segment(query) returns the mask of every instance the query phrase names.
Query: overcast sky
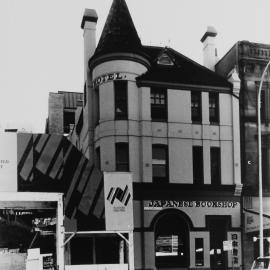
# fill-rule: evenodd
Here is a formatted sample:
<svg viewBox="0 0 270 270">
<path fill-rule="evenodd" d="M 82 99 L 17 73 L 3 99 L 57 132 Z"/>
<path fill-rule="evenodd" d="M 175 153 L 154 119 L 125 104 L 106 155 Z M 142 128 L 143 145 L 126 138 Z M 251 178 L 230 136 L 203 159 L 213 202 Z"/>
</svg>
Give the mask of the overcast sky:
<svg viewBox="0 0 270 270">
<path fill-rule="evenodd" d="M 0 105 L 0 130 L 6 128 L 24 128 L 29 131 L 43 133 L 45 126 L 45 122 L 48 112 L 48 93 L 60 91 L 83 91 L 83 33 L 80 27 L 82 16 L 85 8 L 95 8 L 99 17 L 97 28 L 97 38 L 99 38 L 111 5 L 112 0 L 0 0 L 0 88 L 1 92 Z M 208 25 L 214 26 L 218 32 L 217 41 L 219 58 L 223 56 L 237 41 L 242 40 L 270 44 L 270 37 L 269 30 L 270 0 L 126 0 L 137 31 L 144 45 L 156 45 L 169 46 L 197 62 L 202 63 L 202 45 L 200 40 Z"/>
</svg>

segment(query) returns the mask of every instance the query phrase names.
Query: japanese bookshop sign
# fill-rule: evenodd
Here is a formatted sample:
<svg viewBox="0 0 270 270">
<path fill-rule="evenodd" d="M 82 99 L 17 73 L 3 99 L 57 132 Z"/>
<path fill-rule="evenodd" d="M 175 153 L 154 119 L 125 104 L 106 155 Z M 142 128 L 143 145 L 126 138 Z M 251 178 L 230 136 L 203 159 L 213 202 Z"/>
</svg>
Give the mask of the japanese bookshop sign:
<svg viewBox="0 0 270 270">
<path fill-rule="evenodd" d="M 105 209 L 105 216 L 106 230 L 118 230 L 129 231 L 133 230 L 133 201 L 132 178 L 132 173 L 116 172 L 104 172 L 104 187 Z"/>
<path fill-rule="evenodd" d="M 0 192 L 16 192 L 17 190 L 17 133 L 0 133 Z"/>
</svg>

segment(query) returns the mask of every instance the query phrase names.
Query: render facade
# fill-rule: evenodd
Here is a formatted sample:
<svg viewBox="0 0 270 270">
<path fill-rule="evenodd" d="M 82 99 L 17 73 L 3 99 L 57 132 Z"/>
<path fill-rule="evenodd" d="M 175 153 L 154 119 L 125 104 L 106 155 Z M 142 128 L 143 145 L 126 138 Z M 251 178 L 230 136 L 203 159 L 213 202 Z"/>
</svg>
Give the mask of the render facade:
<svg viewBox="0 0 270 270">
<path fill-rule="evenodd" d="M 114 0 L 99 41 L 96 46 L 95 31 L 98 17 L 94 10 L 86 10 L 81 25 L 84 32 L 85 58 L 85 95 L 83 107 L 77 114 L 76 126 L 70 136 L 74 145 L 80 144 L 81 150 L 102 172 L 129 171 L 133 176 L 134 234 L 135 269 L 173 269 L 177 268 L 224 269 L 228 267 L 240 268 L 242 264 L 241 213 L 241 174 L 239 116 L 239 99 L 240 81 L 235 71 L 231 72 L 229 78 L 225 79 L 209 69 L 200 65 L 171 48 L 142 45 L 124 0 Z M 216 32 L 209 28 L 201 40 L 209 56 L 215 55 L 212 42 Z M 223 250 L 223 242 L 227 240 L 233 240 L 235 244 L 233 255 Z M 210 58 L 209 63 L 214 64 Z"/>
</svg>

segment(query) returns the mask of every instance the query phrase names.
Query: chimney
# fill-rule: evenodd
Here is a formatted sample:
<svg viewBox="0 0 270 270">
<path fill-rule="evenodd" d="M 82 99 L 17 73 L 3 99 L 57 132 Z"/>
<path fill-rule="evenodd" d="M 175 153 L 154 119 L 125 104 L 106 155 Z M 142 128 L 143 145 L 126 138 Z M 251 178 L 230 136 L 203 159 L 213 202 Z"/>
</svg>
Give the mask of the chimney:
<svg viewBox="0 0 270 270">
<path fill-rule="evenodd" d="M 93 9 L 85 9 L 81 25 L 81 27 L 84 31 L 84 35 L 83 33 L 84 39 L 84 64 L 85 76 L 85 80 L 87 79 L 88 67 L 88 62 L 89 60 L 93 55 L 95 51 L 96 47 L 96 26 L 98 18 L 96 11 Z"/>
<path fill-rule="evenodd" d="M 216 64 L 218 60 L 216 44 L 216 40 L 217 32 L 214 27 L 208 25 L 207 30 L 201 39 L 201 41 L 203 44 L 203 65 L 209 69 L 213 71 L 215 71 L 215 64 Z"/>
</svg>

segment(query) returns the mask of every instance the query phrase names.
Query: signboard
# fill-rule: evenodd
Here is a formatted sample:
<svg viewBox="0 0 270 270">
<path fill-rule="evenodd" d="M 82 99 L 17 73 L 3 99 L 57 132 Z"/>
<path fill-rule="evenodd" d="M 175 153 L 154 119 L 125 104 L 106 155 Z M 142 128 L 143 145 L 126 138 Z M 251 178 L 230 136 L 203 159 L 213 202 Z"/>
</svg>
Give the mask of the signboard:
<svg viewBox="0 0 270 270">
<path fill-rule="evenodd" d="M 105 209 L 105 216 L 106 230 L 133 230 L 133 201 L 132 180 L 132 176 L 130 173 L 116 172 L 107 173 L 107 171 L 104 175 L 104 187 Z"/>
<path fill-rule="evenodd" d="M 245 216 L 245 232 L 249 233 L 250 232 L 260 231 L 259 230 L 259 213 L 258 213 L 255 211 L 250 211 L 246 210 L 245 212 L 244 210 Z M 263 218 L 263 228 L 266 229 L 270 229 L 270 216 L 266 215 L 264 215 Z"/>
<path fill-rule="evenodd" d="M 93 81 L 93 88 L 94 88 L 102 84 L 110 81 L 119 80 L 135 80 L 135 78 L 134 74 L 129 73 L 117 72 L 112 72 L 114 73 L 110 73 L 104 74 L 95 78 Z"/>
<path fill-rule="evenodd" d="M 198 200 L 194 201 L 182 200 L 153 200 L 149 201 L 145 201 L 144 208 L 144 210 L 161 210 L 165 208 L 236 208 L 240 207 L 240 203 L 235 201 L 226 201 Z"/>
<path fill-rule="evenodd" d="M 0 136 L 0 192 L 17 192 L 17 133 L 1 133 Z"/>
<path fill-rule="evenodd" d="M 233 241 L 223 241 L 223 249 L 224 251 L 228 251 L 233 249 L 232 242 Z"/>
<path fill-rule="evenodd" d="M 228 254 L 228 266 L 231 267 L 240 267 L 241 263 L 242 264 L 241 260 L 242 256 L 241 251 L 241 233 L 239 232 L 228 232 L 228 239 L 230 239 L 226 242 L 230 242 L 230 251 Z"/>
<path fill-rule="evenodd" d="M 43 270 L 54 270 L 55 268 L 54 269 L 54 264 L 53 255 L 51 254 L 45 254 L 47 255 L 42 255 L 43 259 Z"/>
</svg>

